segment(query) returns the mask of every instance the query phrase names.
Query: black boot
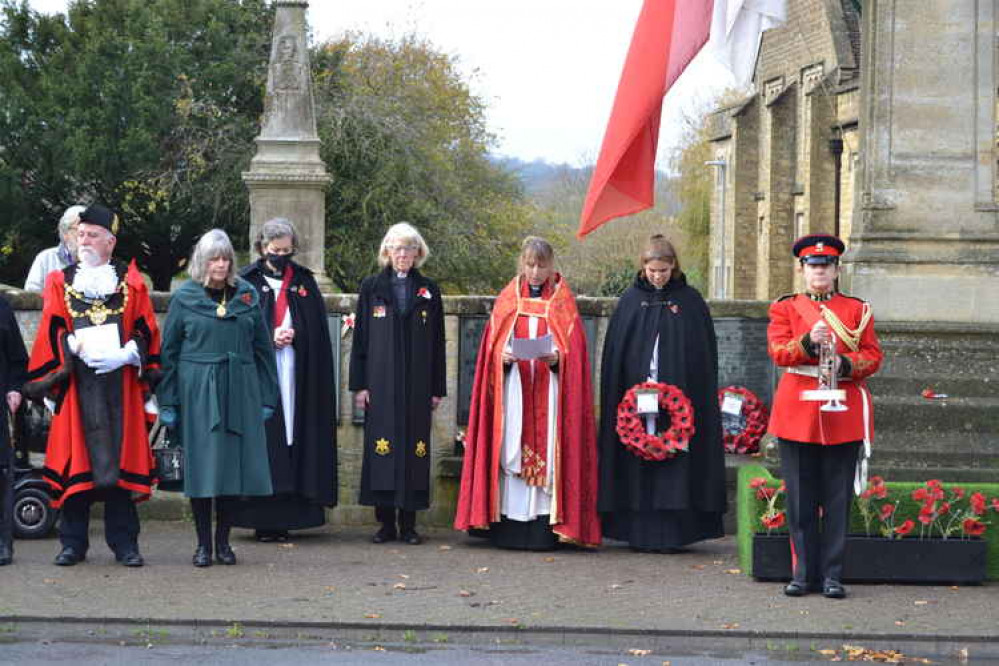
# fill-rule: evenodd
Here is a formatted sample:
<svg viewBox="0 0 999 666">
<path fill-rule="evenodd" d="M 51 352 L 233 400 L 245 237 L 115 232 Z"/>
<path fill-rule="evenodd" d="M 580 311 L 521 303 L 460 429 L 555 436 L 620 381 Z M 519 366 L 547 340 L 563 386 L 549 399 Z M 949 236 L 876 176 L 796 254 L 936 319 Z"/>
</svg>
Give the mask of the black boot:
<svg viewBox="0 0 999 666">
<path fill-rule="evenodd" d="M 399 514 L 400 539 L 406 543 L 412 545 L 418 545 L 422 542 L 422 537 L 415 531 L 416 511 L 408 511 L 400 509 Z"/>
<path fill-rule="evenodd" d="M 212 565 L 211 516 L 211 498 L 191 498 L 190 502 L 195 524 L 198 544 L 191 563 L 196 567 L 207 567 Z"/>
<path fill-rule="evenodd" d="M 235 565 L 237 561 L 235 554 L 229 543 L 229 539 L 231 528 L 231 524 L 229 521 L 229 513 L 227 509 L 227 500 L 220 498 L 216 498 L 216 521 L 215 544 L 215 556 L 218 563 L 226 565 Z"/>
<path fill-rule="evenodd" d="M 376 518 L 382 525 L 381 527 L 372 538 L 373 543 L 379 544 L 396 540 L 397 536 L 396 528 L 395 524 L 396 520 L 396 512 L 394 507 L 386 507 L 376 506 L 375 511 Z"/>
</svg>

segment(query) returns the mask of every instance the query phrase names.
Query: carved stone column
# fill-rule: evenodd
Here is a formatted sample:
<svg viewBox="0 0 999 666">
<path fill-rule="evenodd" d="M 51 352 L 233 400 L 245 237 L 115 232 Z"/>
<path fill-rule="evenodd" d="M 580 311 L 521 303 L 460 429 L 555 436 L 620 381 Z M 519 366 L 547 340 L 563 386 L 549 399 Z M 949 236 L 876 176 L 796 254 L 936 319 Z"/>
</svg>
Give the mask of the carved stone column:
<svg viewBox="0 0 999 666">
<path fill-rule="evenodd" d="M 871 301 L 879 320 L 999 323 L 999 299 L 996 289 L 999 268 L 999 206 L 997 201 L 996 96 L 997 1 L 991 0 L 952 3 L 868 0 L 864 5 L 861 130 L 861 161 L 850 250 L 844 260 L 844 290 Z"/>
<path fill-rule="evenodd" d="M 257 152 L 243 178 L 249 190 L 251 211 L 250 228 L 251 244 L 263 222 L 275 217 L 283 217 L 293 221 L 299 233 L 299 252 L 295 260 L 313 270 L 322 290 L 330 290 L 332 286 L 324 271 L 325 190 L 331 179 L 320 156 L 320 142 L 317 134 L 307 41 L 306 11 L 309 2 L 298 0 L 275 0 L 275 18 L 261 134 L 256 138 Z"/>
</svg>

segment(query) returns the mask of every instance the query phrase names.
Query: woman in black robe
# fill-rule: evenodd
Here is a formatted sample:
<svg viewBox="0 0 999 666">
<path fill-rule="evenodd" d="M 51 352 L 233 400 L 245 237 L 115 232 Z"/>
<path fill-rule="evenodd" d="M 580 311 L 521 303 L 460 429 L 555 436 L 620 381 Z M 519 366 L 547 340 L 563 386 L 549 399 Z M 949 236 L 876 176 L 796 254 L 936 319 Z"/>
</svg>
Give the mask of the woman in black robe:
<svg viewBox="0 0 999 666">
<path fill-rule="evenodd" d="M 398 538 L 415 546 L 423 541 L 415 529 L 416 511 L 429 508 L 430 488 L 432 412 L 446 394 L 444 317 L 442 299 L 437 285 L 418 270 L 430 252 L 416 228 L 403 222 L 389 228 L 378 254 L 383 271 L 365 279 L 360 286 L 351 358 L 349 389 L 355 392 L 356 406 L 366 410 L 359 504 L 375 507 L 376 518 L 382 525 L 371 541 L 381 544 Z"/>
<path fill-rule="evenodd" d="M 336 403 L 332 349 L 325 302 L 311 271 L 291 260 L 297 247 L 297 233 L 291 222 L 281 217 L 262 224 L 255 246 L 260 259 L 241 271 L 241 276 L 253 285 L 260 295 L 261 308 L 272 335 L 278 369 L 281 403 L 273 418 L 266 422 L 268 448 L 274 496 L 250 499 L 237 503 L 234 526 L 255 529 L 259 541 L 285 541 L 289 531 L 318 527 L 325 523 L 325 508 L 335 506 L 337 501 Z"/>
<path fill-rule="evenodd" d="M 600 473 L 598 508 L 605 537 L 627 542 L 635 550 L 669 552 L 701 540 L 723 537 L 722 518 L 726 506 L 724 457 L 717 393 L 717 342 L 709 309 L 699 293 L 687 283 L 673 245 L 660 234 L 651 237 L 641 255 L 642 268 L 631 287 L 623 293 L 608 326 L 602 357 L 600 433 L 599 437 Z M 696 431 L 689 443 L 689 451 L 660 462 L 641 459 L 622 444 L 616 431 L 617 407 L 627 389 L 648 380 L 675 385 L 690 399 L 693 407 Z M 669 414 L 662 410 L 655 418 L 655 432 L 669 429 Z"/>
</svg>

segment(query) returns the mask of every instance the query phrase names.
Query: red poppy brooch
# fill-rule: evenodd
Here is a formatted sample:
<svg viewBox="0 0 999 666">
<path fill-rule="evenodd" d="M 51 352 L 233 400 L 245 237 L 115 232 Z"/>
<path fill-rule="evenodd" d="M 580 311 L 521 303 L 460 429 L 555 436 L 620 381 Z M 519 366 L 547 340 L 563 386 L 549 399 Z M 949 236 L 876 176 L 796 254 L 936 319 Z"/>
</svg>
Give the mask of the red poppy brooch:
<svg viewBox="0 0 999 666">
<path fill-rule="evenodd" d="M 432 297 L 430 291 L 425 287 L 421 287 L 417 292 L 417 296 L 427 299 L 431 299 Z"/>
</svg>

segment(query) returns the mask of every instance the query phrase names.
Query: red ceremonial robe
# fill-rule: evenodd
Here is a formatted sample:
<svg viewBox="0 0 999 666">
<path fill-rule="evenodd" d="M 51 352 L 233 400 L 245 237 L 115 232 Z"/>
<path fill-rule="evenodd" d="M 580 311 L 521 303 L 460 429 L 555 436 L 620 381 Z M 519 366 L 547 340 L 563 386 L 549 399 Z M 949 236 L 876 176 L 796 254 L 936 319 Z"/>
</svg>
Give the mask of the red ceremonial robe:
<svg viewBox="0 0 999 666">
<path fill-rule="evenodd" d="M 849 379 L 840 379 L 838 387 L 846 391 L 846 412 L 820 412 L 821 402 L 801 400 L 801 391 L 818 389 L 817 377 L 787 372 L 781 377 L 774 400 L 768 429 L 771 434 L 783 439 L 799 442 L 832 445 L 873 439 L 873 413 L 870 393 L 863 380 L 877 371 L 884 359 L 874 328 L 874 320 L 870 318 L 860 335 L 858 349 L 852 350 L 836 334 L 836 351 L 850 363 Z M 813 301 L 804 293 L 781 298 L 770 306 L 768 333 L 768 351 L 776 365 L 784 367 L 817 367 L 818 357 L 809 354 L 805 342 L 812 327 L 822 315 L 820 305 L 830 309 L 846 327 L 854 330 L 861 324 L 867 304 L 860 299 L 837 294 L 822 303 Z M 865 410 L 868 416 L 865 429 Z"/>
<path fill-rule="evenodd" d="M 77 385 L 67 341 L 67 336 L 74 332 L 74 324 L 65 301 L 65 271 L 52 271 L 46 279 L 43 313 L 29 364 L 29 380 L 25 385 L 25 393 L 34 399 L 51 398 L 56 404 L 48 439 L 43 474 L 54 490 L 53 506 L 58 509 L 68 496 L 95 488 L 83 425 Z M 154 479 L 154 464 L 147 433 L 147 422 L 144 405 L 151 391 L 150 384 L 159 376 L 160 334 L 147 288 L 133 261 L 124 273 L 129 295 L 121 319 L 122 344 L 135 339 L 139 350 L 141 367 L 127 365 L 122 368 L 122 406 L 121 451 L 117 486 L 135 493 L 137 501 L 148 499 Z M 125 267 L 116 264 L 119 276 Z"/>
<path fill-rule="evenodd" d="M 563 541 L 589 546 L 600 545 L 601 535 L 596 505 L 598 476 L 597 471 L 596 440 L 590 368 L 584 328 L 572 292 L 561 276 L 555 275 L 553 295 L 547 300 L 521 297 L 520 278 L 515 278 L 498 296 L 480 344 L 474 382 L 458 505 L 454 525 L 459 530 L 484 529 L 501 520 L 499 482 L 504 426 L 504 377 L 503 350 L 519 315 L 529 315 L 545 319 L 560 353 L 558 369 L 559 393 L 557 400 L 556 431 L 553 466 L 551 520 L 553 532 Z"/>
</svg>

